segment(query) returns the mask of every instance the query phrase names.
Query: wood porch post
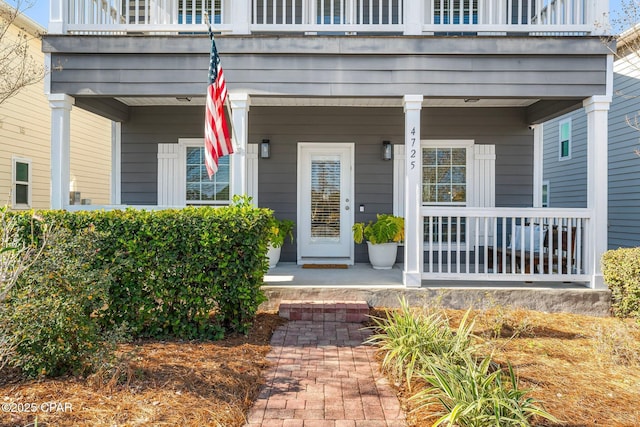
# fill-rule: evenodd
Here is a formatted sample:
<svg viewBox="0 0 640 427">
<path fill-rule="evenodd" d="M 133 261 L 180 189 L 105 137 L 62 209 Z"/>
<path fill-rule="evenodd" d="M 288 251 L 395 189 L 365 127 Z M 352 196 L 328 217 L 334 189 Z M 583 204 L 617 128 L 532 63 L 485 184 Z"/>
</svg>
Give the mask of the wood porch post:
<svg viewBox="0 0 640 427">
<path fill-rule="evenodd" d="M 50 205 L 52 209 L 63 209 L 69 202 L 70 168 L 70 114 L 72 106 L 74 102 L 74 98 L 66 94 L 53 93 L 48 95 L 51 111 L 51 178 Z"/>
<path fill-rule="evenodd" d="M 423 225 L 420 211 L 421 207 L 421 195 L 422 173 L 420 139 L 421 132 L 420 121 L 423 97 L 422 95 L 405 95 L 403 101 L 405 116 L 405 168 L 406 172 L 404 180 L 405 184 L 405 245 L 403 283 L 406 287 L 421 287 L 423 260 Z"/>
<path fill-rule="evenodd" d="M 250 98 L 248 93 L 237 93 L 229 92 L 229 100 L 231 105 L 232 115 L 231 119 L 236 146 L 236 149 L 230 160 L 231 165 L 231 195 L 243 195 L 247 193 L 246 160 L 246 155 L 248 139 L 248 115 L 250 104 Z"/>
<path fill-rule="evenodd" d="M 591 218 L 586 237 L 586 262 L 587 272 L 591 274 L 590 287 L 595 288 L 606 288 L 604 281 L 600 262 L 603 254 L 608 249 L 608 235 L 607 231 L 608 211 L 608 112 L 611 100 L 611 96 L 592 96 L 583 102 L 587 116 L 587 162 L 588 168 L 587 205 L 591 212 Z"/>
</svg>

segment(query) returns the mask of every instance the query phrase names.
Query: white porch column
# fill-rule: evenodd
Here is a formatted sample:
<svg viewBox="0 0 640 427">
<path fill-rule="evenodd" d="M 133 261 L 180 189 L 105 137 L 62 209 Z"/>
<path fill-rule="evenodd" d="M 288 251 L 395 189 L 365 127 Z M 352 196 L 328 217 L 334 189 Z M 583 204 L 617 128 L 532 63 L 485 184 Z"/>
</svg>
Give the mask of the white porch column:
<svg viewBox="0 0 640 427">
<path fill-rule="evenodd" d="M 111 158 L 111 203 L 115 205 L 121 205 L 121 123 L 112 121 L 112 135 Z"/>
<path fill-rule="evenodd" d="M 587 199 L 587 205 L 592 214 L 586 237 L 586 266 L 591 275 L 591 288 L 605 288 L 601 267 L 601 257 L 608 247 L 607 223 L 608 219 L 608 112 L 611 100 L 611 96 L 592 96 L 583 102 L 587 116 L 587 166 L 588 170 Z"/>
<path fill-rule="evenodd" d="M 531 126 L 533 129 L 534 149 L 533 156 L 533 207 L 542 207 L 542 193 L 543 171 L 543 124 L 536 124 Z"/>
<path fill-rule="evenodd" d="M 66 30 L 65 25 L 66 27 L 65 17 L 69 16 L 68 15 L 68 0 L 51 0 L 49 4 L 49 11 L 48 34 L 64 34 Z"/>
<path fill-rule="evenodd" d="M 70 114 L 72 106 L 74 102 L 74 98 L 65 94 L 56 93 L 48 95 L 51 111 L 51 179 L 50 204 L 52 209 L 61 209 L 68 205 L 69 201 L 70 169 Z"/>
<path fill-rule="evenodd" d="M 586 19 L 585 24 L 592 25 L 592 32 L 596 35 L 600 35 L 611 34 L 610 27 L 610 19 L 609 0 L 591 0 L 586 3 Z"/>
<path fill-rule="evenodd" d="M 423 225 L 420 212 L 421 206 L 421 197 L 422 175 L 420 139 L 421 132 L 420 121 L 423 97 L 422 95 L 405 95 L 403 101 L 405 116 L 405 179 L 405 246 L 403 280 L 403 284 L 408 287 L 421 287 L 423 260 Z"/>
<path fill-rule="evenodd" d="M 422 35 L 422 27 L 424 19 L 423 2 L 421 1 L 405 1 L 403 5 L 404 7 L 404 17 L 403 17 L 405 28 L 404 35 Z"/>
<path fill-rule="evenodd" d="M 231 12 L 232 34 L 250 34 L 249 26 L 251 18 L 251 13 L 250 0 L 233 0 L 231 3 Z"/>
<path fill-rule="evenodd" d="M 248 115 L 250 104 L 250 96 L 246 93 L 233 93 L 229 92 L 229 97 L 232 113 L 231 121 L 233 129 L 233 133 L 235 146 L 235 151 L 231 158 L 231 169 L 232 173 L 231 180 L 231 195 L 244 195 L 247 191 L 246 162 L 246 154 L 248 139 Z"/>
</svg>

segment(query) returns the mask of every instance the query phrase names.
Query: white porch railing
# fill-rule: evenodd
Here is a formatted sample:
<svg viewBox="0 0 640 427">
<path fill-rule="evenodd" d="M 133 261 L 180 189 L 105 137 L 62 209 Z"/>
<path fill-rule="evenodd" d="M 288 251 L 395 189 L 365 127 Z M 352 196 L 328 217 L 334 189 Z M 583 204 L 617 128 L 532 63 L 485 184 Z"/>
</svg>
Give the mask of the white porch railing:
<svg viewBox="0 0 640 427">
<path fill-rule="evenodd" d="M 215 31 L 242 34 L 257 32 L 360 33 L 446 34 L 451 33 L 495 34 L 522 33 L 531 35 L 546 34 L 590 34 L 604 31 L 609 0 L 330 0 L 66 0 L 51 0 L 50 34 L 80 33 L 85 34 L 124 33 L 186 33 L 206 31 L 205 12 L 210 16 Z M 603 25 L 596 28 L 596 21 Z"/>
<path fill-rule="evenodd" d="M 593 12 L 597 3 L 586 0 L 504 0 L 500 1 L 490 0 L 433 0 L 426 4 L 428 9 L 425 23 L 423 30 L 427 32 L 479 32 L 489 34 L 515 31 L 519 32 L 540 33 L 580 34 L 593 32 L 597 17 Z"/>
<path fill-rule="evenodd" d="M 555 281 L 589 281 L 590 263 L 585 258 L 587 245 L 592 244 L 589 240 L 590 211 L 586 209 L 518 208 L 482 208 L 422 207 L 424 222 L 424 270 L 422 276 L 423 280 L 437 279 L 480 280 Z"/>
</svg>

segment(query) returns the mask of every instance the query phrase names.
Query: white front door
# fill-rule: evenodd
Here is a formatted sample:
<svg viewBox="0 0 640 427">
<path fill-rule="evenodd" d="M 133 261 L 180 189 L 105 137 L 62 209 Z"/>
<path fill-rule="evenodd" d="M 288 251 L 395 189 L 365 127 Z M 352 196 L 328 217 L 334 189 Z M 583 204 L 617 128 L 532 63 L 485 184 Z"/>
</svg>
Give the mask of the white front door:
<svg viewBox="0 0 640 427">
<path fill-rule="evenodd" d="M 340 261 L 353 264 L 353 242 L 351 229 L 354 221 L 353 208 L 353 165 L 354 143 L 298 143 L 298 263 Z"/>
</svg>

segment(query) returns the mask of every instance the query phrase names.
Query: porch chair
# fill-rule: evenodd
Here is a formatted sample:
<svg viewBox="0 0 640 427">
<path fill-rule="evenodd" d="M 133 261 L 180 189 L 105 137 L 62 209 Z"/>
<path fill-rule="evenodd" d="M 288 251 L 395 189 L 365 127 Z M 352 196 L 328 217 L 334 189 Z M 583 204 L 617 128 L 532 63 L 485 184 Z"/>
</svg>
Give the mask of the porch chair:
<svg viewBox="0 0 640 427">
<path fill-rule="evenodd" d="M 503 252 L 502 246 L 495 248 L 498 273 L 503 273 L 503 265 L 502 260 L 505 259 L 504 266 L 510 267 L 512 256 L 515 258 L 515 266 L 517 270 L 521 266 L 521 262 L 524 258 L 525 270 L 526 274 L 530 272 L 530 260 L 533 255 L 534 266 L 538 266 L 541 254 L 547 253 L 548 243 L 548 238 L 547 227 L 543 225 L 542 236 L 542 243 L 540 240 L 540 224 L 527 224 L 525 225 L 515 225 L 514 232 L 510 237 L 510 241 Z M 494 251 L 494 247 L 488 246 L 488 267 L 494 269 L 494 261 L 493 257 Z M 533 242 L 530 241 L 531 237 L 531 227 L 533 227 Z M 521 251 L 524 247 L 524 253 Z"/>
<path fill-rule="evenodd" d="M 528 225 L 523 228 L 516 226 L 516 232 L 505 252 L 506 266 L 511 266 L 513 256 L 516 269 L 519 269 L 524 261 L 525 274 L 531 274 L 531 261 L 533 257 L 534 272 L 539 274 L 541 264 L 545 275 L 552 271 L 561 274 L 568 274 L 575 265 L 576 257 L 576 226 L 571 226 L 571 234 L 568 227 L 552 225 L 550 234 L 546 225 L 543 232 L 542 245 L 537 244 L 534 240 L 534 250 L 531 251 L 529 243 L 524 244 L 524 253 L 520 250 L 519 235 L 527 236 L 529 232 Z M 498 273 L 502 273 L 503 269 L 502 260 L 503 248 L 496 248 Z M 494 247 L 488 247 L 488 264 L 492 269 L 494 266 L 493 257 Z M 571 235 L 571 256 L 569 260 L 569 234 Z M 534 229 L 534 236 L 539 236 L 539 231 Z M 551 260 L 551 271 L 549 268 Z"/>
</svg>

